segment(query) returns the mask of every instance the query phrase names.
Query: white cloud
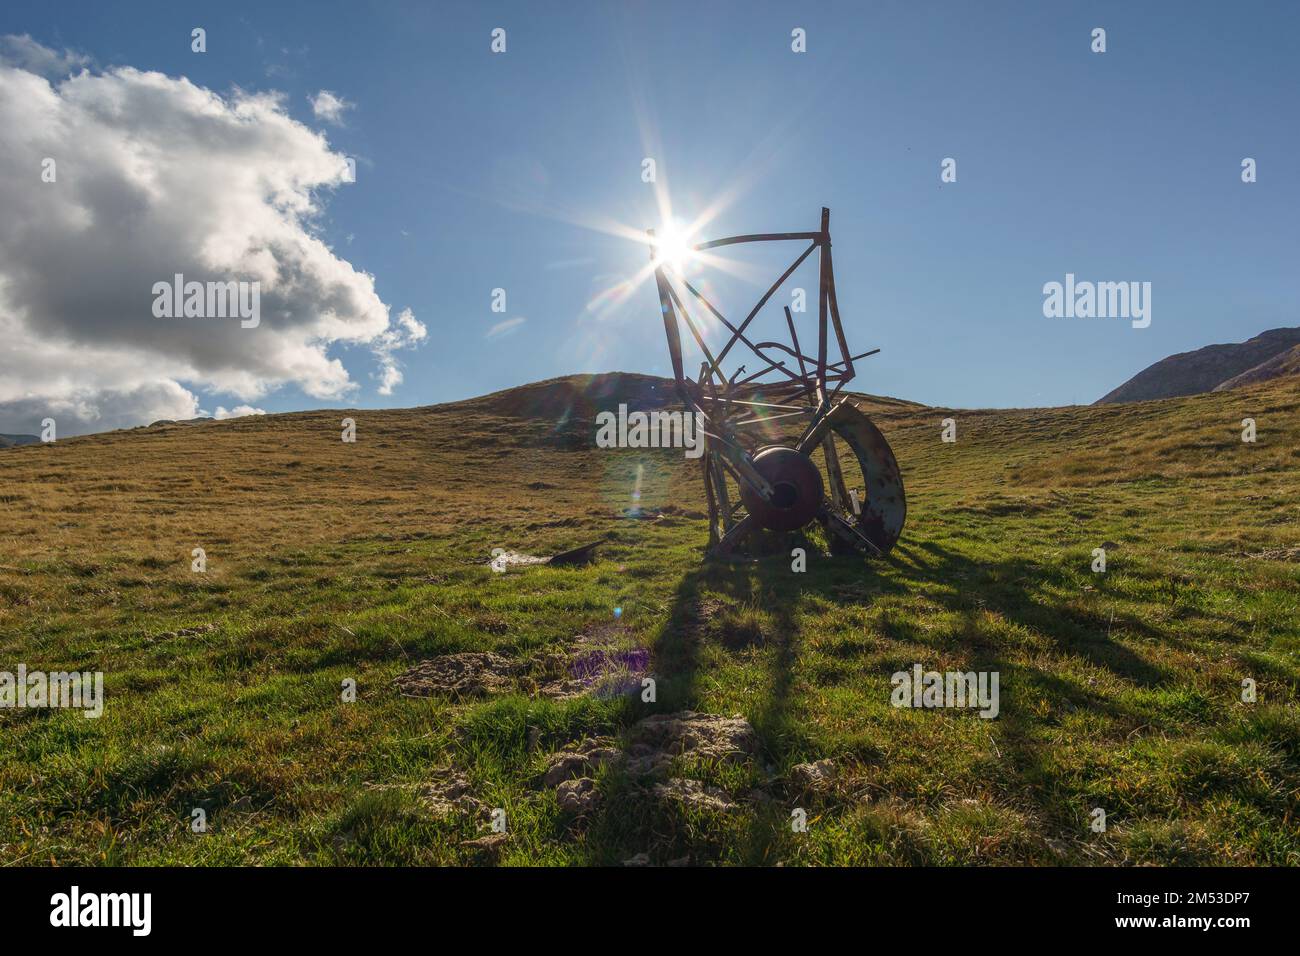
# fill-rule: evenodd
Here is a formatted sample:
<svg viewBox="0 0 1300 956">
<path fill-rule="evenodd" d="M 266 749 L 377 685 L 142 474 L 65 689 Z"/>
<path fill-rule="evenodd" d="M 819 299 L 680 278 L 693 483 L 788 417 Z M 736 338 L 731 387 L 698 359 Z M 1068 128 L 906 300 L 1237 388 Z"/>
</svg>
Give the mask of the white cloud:
<svg viewBox="0 0 1300 956">
<path fill-rule="evenodd" d="M 112 387 L 92 389 L 67 388 L 57 395 L 23 396 L 0 403 L 0 433 L 39 434 L 41 421 L 46 418 L 54 418 L 58 436 L 65 437 L 80 433 L 127 428 L 160 420 L 182 420 L 201 415 L 197 398 L 176 382 L 155 382 L 117 388 Z"/>
<path fill-rule="evenodd" d="M 328 90 L 321 90 L 313 97 L 308 97 L 314 114 L 317 118 L 336 125 L 341 125 L 344 112 L 354 105 Z"/>
<path fill-rule="evenodd" d="M 240 417 L 266 415 L 265 410 L 245 405 L 239 405 L 229 410 L 222 406 L 218 406 L 212 417 L 218 420 L 223 420 Z"/>
<path fill-rule="evenodd" d="M 356 270 L 321 241 L 315 228 L 324 194 L 346 180 L 346 157 L 332 151 L 323 136 L 286 115 L 281 97 L 236 92 L 227 98 L 185 80 L 123 67 L 51 82 L 6 55 L 0 68 L 0 210 L 0 432 L 35 432 L 46 413 L 57 417 L 61 436 L 196 414 L 195 386 L 248 403 L 288 384 L 315 398 L 329 401 L 354 395 L 358 387 L 330 347 L 341 344 L 368 347 L 380 363 L 380 389 L 387 395 L 402 379 L 394 353 L 425 340 L 425 328 L 406 310 L 394 320 L 376 293 L 373 276 Z M 241 329 L 239 319 L 154 318 L 152 286 L 179 273 L 188 281 L 258 281 L 262 320 L 256 329 Z M 9 38 L 31 63 L 43 59 L 31 38 Z M 55 159 L 56 182 L 41 182 L 42 161 Z M 47 64 L 61 55 L 46 50 Z"/>
<path fill-rule="evenodd" d="M 65 49 L 61 53 L 40 44 L 27 34 L 0 36 L 0 62 L 43 76 L 53 78 L 62 78 L 87 66 L 90 62 L 89 58 Z"/>
<path fill-rule="evenodd" d="M 391 327 L 376 339 L 372 346 L 380 365 L 380 385 L 378 390 L 381 395 L 391 395 L 394 388 L 402 383 L 404 377 L 399 364 L 392 354 L 397 350 L 413 348 L 427 338 L 427 328 L 415 318 L 411 310 L 407 308 L 402 310 L 397 317 L 396 325 Z"/>
<path fill-rule="evenodd" d="M 485 338 L 492 339 L 500 338 L 513 333 L 528 320 L 523 317 L 516 317 L 499 322 L 493 325 L 486 334 Z"/>
</svg>

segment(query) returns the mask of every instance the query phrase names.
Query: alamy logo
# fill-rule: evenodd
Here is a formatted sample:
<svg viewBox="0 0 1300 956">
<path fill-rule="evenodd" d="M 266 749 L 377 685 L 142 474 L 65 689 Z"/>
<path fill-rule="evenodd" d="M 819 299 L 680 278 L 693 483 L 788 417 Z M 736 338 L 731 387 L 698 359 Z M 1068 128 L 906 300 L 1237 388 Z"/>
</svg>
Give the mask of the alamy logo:
<svg viewBox="0 0 1300 956">
<path fill-rule="evenodd" d="M 51 898 L 50 925 L 56 927 L 130 927 L 136 937 L 148 936 L 151 931 L 151 893 L 81 893 L 78 886 L 73 885 L 69 893 L 56 893 Z"/>
<path fill-rule="evenodd" d="M 923 671 L 921 664 L 915 664 L 911 672 L 902 671 L 894 673 L 891 678 L 891 705 L 901 708 L 980 708 L 979 716 L 988 719 L 996 718 L 1000 710 L 999 693 L 999 672 L 951 672 Z"/>
<path fill-rule="evenodd" d="M 99 718 L 103 712 L 103 672 L 57 672 L 27 671 L 26 665 L 20 664 L 16 675 L 7 671 L 0 671 L 0 708 L 14 709 L 35 708 L 83 709 L 83 716 L 89 719 Z"/>
<path fill-rule="evenodd" d="M 619 404 L 617 414 L 605 410 L 597 414 L 595 421 L 597 426 L 596 445 L 601 448 L 684 448 L 686 458 L 699 458 L 704 450 L 703 414 L 677 411 L 628 412 L 627 404 Z"/>
<path fill-rule="evenodd" d="M 154 296 L 153 315 L 158 318 L 241 318 L 241 328 L 256 328 L 260 323 L 260 282 L 233 281 L 186 282 L 182 274 L 175 274 L 173 282 L 161 281 L 154 283 L 152 290 Z"/>
<path fill-rule="evenodd" d="M 1112 318 L 1131 319 L 1132 328 L 1147 328 L 1151 322 L 1151 282 L 1076 282 L 1074 273 L 1067 273 L 1064 283 L 1052 281 L 1043 286 L 1043 316 L 1050 318 Z"/>
</svg>

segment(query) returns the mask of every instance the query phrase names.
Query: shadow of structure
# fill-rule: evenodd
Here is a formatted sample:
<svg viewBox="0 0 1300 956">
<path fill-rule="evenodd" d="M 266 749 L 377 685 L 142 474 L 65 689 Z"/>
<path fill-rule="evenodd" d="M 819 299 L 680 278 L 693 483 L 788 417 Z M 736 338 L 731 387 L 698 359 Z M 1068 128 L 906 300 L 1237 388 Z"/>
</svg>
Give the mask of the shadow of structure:
<svg viewBox="0 0 1300 956">
<path fill-rule="evenodd" d="M 655 712 L 701 709 L 701 655 L 707 641 L 727 645 L 727 634 L 709 625 L 715 614 L 746 608 L 758 609 L 772 624 L 765 636 L 765 687 L 759 704 L 746 715 L 759 737 L 762 764 L 781 767 L 806 749 L 806 733 L 791 720 L 791 700 L 803 639 L 800 616 L 811 596 L 823 606 L 865 608 L 882 596 L 917 596 L 945 611 L 965 616 L 968 623 L 947 638 L 966 651 L 970 669 L 997 671 L 1001 674 L 1001 712 L 994 728 L 1000 760 L 999 786 L 1029 802 L 1048 825 L 1073 826 L 1050 793 L 1046 745 L 1033 733 L 1044 721 L 1029 703 L 1044 698 L 1073 709 L 1093 709 L 1139 728 L 1144 718 L 1119 703 L 1021 660 L 1009 660 L 1006 647 L 980 633 L 978 618 L 989 611 L 1052 642 L 1055 655 L 1077 655 L 1139 687 L 1159 687 L 1168 675 L 1112 637 L 1117 631 L 1164 640 L 1169 636 L 1134 617 L 1048 600 L 1079 587 L 1067 569 L 1022 558 L 993 560 L 971 557 L 930 541 L 898 545 L 885 563 L 846 558 L 811 560 L 806 573 L 792 573 L 788 547 L 784 555 L 741 564 L 707 563 L 683 576 L 676 588 L 668 619 L 651 648 L 658 695 Z M 589 863 L 615 863 L 655 846 L 657 857 L 691 853 L 692 862 L 708 862 L 711 853 L 722 853 L 682 813 L 638 796 L 637 783 L 614 772 L 605 781 L 606 798 L 588 825 Z M 788 808 L 779 802 L 753 815 L 740 849 L 745 862 L 769 862 L 781 828 L 788 827 Z M 884 622 L 884 639 L 912 646 L 926 641 L 914 624 Z M 844 655 L 865 654 L 867 645 L 848 643 Z"/>
</svg>

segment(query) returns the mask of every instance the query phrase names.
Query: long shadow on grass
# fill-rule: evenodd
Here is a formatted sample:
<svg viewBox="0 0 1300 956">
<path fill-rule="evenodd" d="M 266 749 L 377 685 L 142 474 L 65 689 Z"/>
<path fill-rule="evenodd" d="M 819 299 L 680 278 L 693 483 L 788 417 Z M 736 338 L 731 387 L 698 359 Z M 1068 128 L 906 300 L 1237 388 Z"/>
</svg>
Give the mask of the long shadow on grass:
<svg viewBox="0 0 1300 956">
<path fill-rule="evenodd" d="M 1167 634 L 1128 614 L 1107 619 L 1099 611 L 1092 612 L 1050 601 L 1052 592 L 1067 593 L 1078 588 L 1065 568 L 1053 565 L 1044 565 L 1021 558 L 992 561 L 972 558 L 930 542 L 895 548 L 895 558 L 905 576 L 925 584 L 924 594 L 951 611 L 971 613 L 987 610 L 1050 639 L 1062 653 L 1074 653 L 1140 686 L 1153 687 L 1164 681 L 1165 673 L 1110 637 L 1115 629 L 1133 632 L 1151 639 L 1164 639 Z"/>
<path fill-rule="evenodd" d="M 779 759 L 787 745 L 800 734 L 787 715 L 798 642 L 797 612 L 805 575 L 791 574 L 789 559 L 774 559 L 748 564 L 703 563 L 682 577 L 675 590 L 667 622 L 653 643 L 652 671 L 657 681 L 655 713 L 700 709 L 701 651 L 707 643 L 737 654 L 758 650 L 765 661 L 766 689 L 758 711 L 746 715 L 766 746 L 768 759 Z M 718 859 L 737 843 L 734 835 L 707 815 L 650 799 L 641 783 L 615 771 L 604 779 L 601 808 L 588 820 L 585 863 L 611 864 L 647 851 L 655 862 L 689 857 L 694 864 Z"/>
<path fill-rule="evenodd" d="M 684 575 L 676 587 L 668 620 L 653 647 L 653 671 L 658 682 L 657 713 L 700 708 L 703 660 L 722 654 L 748 652 L 751 617 L 768 623 L 752 644 L 761 646 L 765 685 L 760 702 L 746 715 L 760 736 L 761 762 L 783 768 L 802 755 L 819 753 L 819 744 L 791 713 L 802 639 L 800 616 L 814 600 L 819 607 L 867 607 L 880 596 L 920 597 L 970 620 L 954 639 L 967 648 L 971 668 L 1001 673 L 1002 711 L 997 723 L 1001 751 L 996 773 L 1001 787 L 1033 802 L 1042 816 L 1063 827 L 1075 825 L 1050 787 L 1052 775 L 1031 732 L 1049 719 L 1032 710 L 1032 702 L 1044 699 L 1072 708 L 1093 710 L 1135 726 L 1142 718 L 1119 703 L 1043 669 L 1008 660 L 1007 649 L 981 635 L 979 617 L 986 611 L 1051 639 L 1060 654 L 1075 654 L 1139 686 L 1152 687 L 1166 679 L 1162 671 L 1111 638 L 1112 629 L 1156 634 L 1140 620 L 1103 619 L 1052 600 L 1078 587 L 1065 569 L 1020 558 L 993 560 L 971 557 L 928 541 L 898 547 L 887 562 L 813 558 L 806 573 L 793 573 L 787 556 L 745 564 L 704 563 Z M 755 863 L 779 859 L 788 840 L 786 810 L 781 803 L 751 814 L 741 832 L 674 807 L 656 805 L 638 792 L 635 782 L 614 776 L 606 780 L 603 808 L 590 821 L 589 862 L 610 863 L 647 851 L 655 862 L 689 856 L 697 863 L 721 857 Z M 887 628 L 887 637 L 907 643 L 924 642 L 921 635 Z M 944 714 L 935 719 L 964 719 L 966 715 Z"/>
</svg>

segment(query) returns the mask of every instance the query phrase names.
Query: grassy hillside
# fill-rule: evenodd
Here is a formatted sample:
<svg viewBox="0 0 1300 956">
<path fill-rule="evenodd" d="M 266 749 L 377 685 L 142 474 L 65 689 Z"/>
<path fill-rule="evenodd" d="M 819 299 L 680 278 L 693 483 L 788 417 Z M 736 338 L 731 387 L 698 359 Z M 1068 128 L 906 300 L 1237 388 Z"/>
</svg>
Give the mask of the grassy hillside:
<svg viewBox="0 0 1300 956">
<path fill-rule="evenodd" d="M 314 412 L 142 429 L 0 450 L 0 669 L 103 670 L 108 700 L 102 720 L 51 710 L 0 711 L 0 863 L 617 863 L 640 855 L 651 863 L 1300 863 L 1300 401 L 1293 378 L 1231 392 L 1137 404 L 1031 410 L 954 411 L 863 399 L 896 450 L 909 492 L 909 525 L 887 562 L 810 555 L 801 575 L 784 555 L 738 566 L 702 564 L 703 496 L 696 470 L 673 451 L 598 451 L 589 443 L 591 380 L 572 378 L 447 406 L 392 411 Z M 927 669 L 999 671 L 1001 716 L 890 707 L 890 675 L 918 663 Z M 637 771 L 650 716 L 687 710 L 748 720 L 725 725 L 735 747 L 688 746 L 654 782 Z M 405 696 L 420 679 L 423 660 L 486 651 L 495 677 L 457 693 Z M 494 548 L 546 556 L 608 535 L 589 567 L 487 566 Z M 616 691 L 648 674 L 658 682 L 655 704 Z M 485 840 L 491 808 L 505 809 L 507 837 Z M 1092 550 L 1106 543 L 1108 572 L 1091 573 Z M 940 442 L 940 419 L 957 419 L 957 443 Z M 356 444 L 339 441 L 345 414 L 357 420 Z M 1257 420 L 1258 442 L 1239 440 L 1244 417 Z M 190 571 L 194 547 L 206 549 L 207 573 Z M 207 812 L 209 832 L 191 832 L 193 809 Z M 1258 702 L 1240 701 L 1245 677 L 1257 681 Z M 790 828 L 793 807 L 807 811 L 807 833 Z M 1088 828 L 1094 807 L 1107 812 L 1105 833 Z M 341 699 L 345 680 L 357 681 L 356 702 Z"/>
</svg>

